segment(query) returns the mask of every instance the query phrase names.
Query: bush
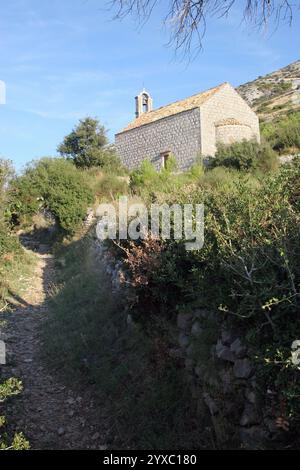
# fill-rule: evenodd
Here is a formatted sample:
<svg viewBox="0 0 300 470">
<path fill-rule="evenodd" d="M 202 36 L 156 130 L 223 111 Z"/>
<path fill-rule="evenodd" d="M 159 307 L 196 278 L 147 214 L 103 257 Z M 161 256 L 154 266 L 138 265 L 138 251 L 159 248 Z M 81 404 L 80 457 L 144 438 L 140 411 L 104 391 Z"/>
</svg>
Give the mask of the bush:
<svg viewBox="0 0 300 470">
<path fill-rule="evenodd" d="M 0 158 L 0 224 L 3 223 L 6 218 L 7 204 L 7 190 L 12 177 L 13 177 L 14 173 L 14 171 L 11 163 L 9 160 L 3 159 Z"/>
<path fill-rule="evenodd" d="M 240 329 L 251 347 L 261 388 L 265 393 L 268 388 L 273 391 L 273 406 L 279 416 L 283 416 L 288 420 L 291 433 L 299 437 L 300 406 L 298 398 L 300 393 L 299 370 L 291 361 L 291 346 L 293 341 L 300 338 L 299 312 L 300 308 L 300 159 L 296 159 L 292 164 L 281 167 L 277 173 L 267 175 L 257 186 L 244 174 L 237 174 L 231 183 L 230 190 L 222 186 L 200 186 L 191 194 L 184 191 L 176 193 L 176 199 L 165 201 L 181 203 L 205 203 L 205 244 L 200 251 L 186 252 L 181 243 L 172 242 L 164 243 L 157 241 L 155 246 L 144 241 L 134 245 L 129 254 L 127 264 L 137 293 L 132 311 L 146 320 L 149 316 L 175 318 L 177 308 L 182 309 L 193 304 L 212 311 L 218 311 Z"/>
<path fill-rule="evenodd" d="M 127 175 L 128 173 L 127 169 L 124 167 L 116 153 L 113 147 L 108 147 L 104 150 L 101 161 L 98 166 L 106 173 L 110 175 L 114 175 L 121 176 Z"/>
<path fill-rule="evenodd" d="M 23 433 L 15 433 L 9 441 L 9 435 L 5 432 L 6 420 L 4 416 L 0 416 L 0 450 L 28 450 L 30 447 L 29 443 L 24 437 Z M 4 402 L 11 397 L 19 394 L 22 390 L 22 385 L 20 381 L 14 378 L 11 378 L 1 383 L 0 384 L 0 404 Z"/>
<path fill-rule="evenodd" d="M 10 228 L 7 222 L 8 212 L 7 206 L 8 202 L 8 189 L 10 181 L 14 173 L 13 168 L 10 161 L 2 159 L 0 159 L 0 257 L 6 253 L 20 251 L 20 245 L 17 239 L 12 236 Z"/>
<path fill-rule="evenodd" d="M 291 113 L 284 117 L 274 122 L 266 123 L 262 124 L 262 134 L 267 140 L 273 149 L 281 153 L 285 152 L 289 152 L 292 147 L 296 148 L 300 153 L 300 110 L 299 112 Z"/>
<path fill-rule="evenodd" d="M 24 174 L 16 179 L 13 184 L 12 193 L 12 202 L 11 206 L 12 214 L 19 223 L 32 220 L 32 216 L 42 209 L 48 210 L 53 214 L 62 230 L 67 234 L 72 234 L 80 225 L 86 214 L 88 205 L 94 201 L 93 194 L 82 172 L 76 169 L 72 163 L 63 159 L 55 158 L 44 158 L 36 162 L 33 162 L 27 169 Z"/>
<path fill-rule="evenodd" d="M 198 177 L 200 165 L 198 165 L 190 169 L 190 171 L 184 174 L 176 174 L 175 169 L 176 171 L 177 166 L 175 158 L 172 156 L 167 160 L 166 167 L 158 171 L 155 168 L 151 162 L 147 159 L 142 162 L 139 168 L 131 172 L 130 179 L 130 187 L 132 191 L 142 197 L 147 202 L 159 199 L 161 195 L 176 193 L 177 189 L 184 184 Z"/>
<path fill-rule="evenodd" d="M 115 200 L 120 196 L 128 194 L 128 181 L 126 177 L 120 177 L 110 174 L 104 174 L 98 182 L 94 186 L 95 196 L 102 200 Z"/>
<path fill-rule="evenodd" d="M 278 164 L 276 154 L 267 143 L 260 144 L 255 141 L 256 140 L 250 141 L 243 140 L 242 142 L 237 142 L 231 145 L 219 144 L 217 147 L 217 151 L 214 159 L 211 159 L 211 167 L 225 166 L 224 167 L 247 171 L 252 170 L 270 171 L 276 168 Z"/>
</svg>

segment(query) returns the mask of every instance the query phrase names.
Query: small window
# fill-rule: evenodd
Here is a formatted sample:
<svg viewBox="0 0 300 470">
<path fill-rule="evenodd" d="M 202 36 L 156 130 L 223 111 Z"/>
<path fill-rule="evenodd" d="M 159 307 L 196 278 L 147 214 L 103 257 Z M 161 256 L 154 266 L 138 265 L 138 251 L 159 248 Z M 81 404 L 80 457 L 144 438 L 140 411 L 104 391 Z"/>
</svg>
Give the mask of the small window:
<svg viewBox="0 0 300 470">
<path fill-rule="evenodd" d="M 161 153 L 161 158 L 162 162 L 161 166 L 162 168 L 166 168 L 166 165 L 169 158 L 171 154 L 170 150 L 165 152 Z"/>
</svg>

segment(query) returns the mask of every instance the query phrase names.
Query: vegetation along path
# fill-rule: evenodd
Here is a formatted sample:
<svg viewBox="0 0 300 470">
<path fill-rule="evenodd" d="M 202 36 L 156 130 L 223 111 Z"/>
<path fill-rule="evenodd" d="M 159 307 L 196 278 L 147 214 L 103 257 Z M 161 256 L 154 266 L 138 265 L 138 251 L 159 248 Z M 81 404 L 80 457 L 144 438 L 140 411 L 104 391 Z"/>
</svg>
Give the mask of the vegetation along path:
<svg viewBox="0 0 300 470">
<path fill-rule="evenodd" d="M 9 421 L 17 431 L 22 431 L 30 443 L 31 449 L 105 449 L 105 426 L 103 426 L 103 418 L 99 417 L 99 404 L 97 407 L 91 390 L 80 390 L 77 386 L 71 387 L 62 384 L 56 376 L 55 371 L 49 371 L 41 353 L 42 340 L 40 336 L 40 330 L 43 322 L 51 312 L 47 308 L 47 299 L 51 291 L 54 266 L 54 261 L 51 255 L 41 252 L 36 255 L 38 259 L 34 280 L 24 298 L 20 300 L 20 306 L 15 310 L 7 315 L 6 341 L 7 355 L 6 375 L 16 377 L 22 380 L 24 389 L 23 393 L 16 399 L 12 400 L 7 411 Z"/>
</svg>

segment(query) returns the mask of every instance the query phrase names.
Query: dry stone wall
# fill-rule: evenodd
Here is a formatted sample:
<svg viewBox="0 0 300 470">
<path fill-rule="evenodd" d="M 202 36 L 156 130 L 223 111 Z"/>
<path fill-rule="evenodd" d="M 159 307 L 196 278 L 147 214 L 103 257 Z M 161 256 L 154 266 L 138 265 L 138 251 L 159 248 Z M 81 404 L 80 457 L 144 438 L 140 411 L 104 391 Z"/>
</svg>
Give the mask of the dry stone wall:
<svg viewBox="0 0 300 470">
<path fill-rule="evenodd" d="M 219 312 L 213 312 L 202 309 L 196 309 L 192 312 L 179 312 L 177 318 L 179 354 L 183 358 L 193 397 L 196 401 L 199 419 L 209 412 L 216 442 L 219 448 L 234 448 L 257 449 L 276 448 L 276 442 L 282 441 L 282 431 L 276 425 L 271 396 L 262 396 L 256 376 L 256 368 L 253 362 L 254 353 L 243 342 L 243 334 L 234 328 L 230 322 L 224 320 Z"/>
<path fill-rule="evenodd" d="M 276 442 L 283 442 L 282 430 L 277 427 L 272 404 L 272 396 L 262 396 L 256 375 L 256 368 L 253 360 L 254 354 L 244 342 L 243 335 L 229 320 L 225 320 L 219 312 L 214 312 L 203 309 L 195 309 L 189 312 L 183 311 L 177 313 L 177 344 L 174 345 L 174 326 L 170 327 L 170 342 L 173 346 L 169 351 L 169 355 L 181 363 L 185 371 L 186 379 L 189 384 L 192 398 L 195 402 L 199 426 L 208 427 L 213 430 L 213 440 L 217 448 L 233 448 L 256 449 L 276 448 Z M 128 300 L 134 294 L 124 264 L 119 260 L 115 259 L 107 246 L 97 240 L 95 244 L 99 262 L 103 265 L 107 273 L 111 277 L 112 289 Z M 132 324 L 133 320 L 128 310 L 126 319 L 128 324 Z M 129 327 L 128 334 L 132 331 Z"/>
</svg>

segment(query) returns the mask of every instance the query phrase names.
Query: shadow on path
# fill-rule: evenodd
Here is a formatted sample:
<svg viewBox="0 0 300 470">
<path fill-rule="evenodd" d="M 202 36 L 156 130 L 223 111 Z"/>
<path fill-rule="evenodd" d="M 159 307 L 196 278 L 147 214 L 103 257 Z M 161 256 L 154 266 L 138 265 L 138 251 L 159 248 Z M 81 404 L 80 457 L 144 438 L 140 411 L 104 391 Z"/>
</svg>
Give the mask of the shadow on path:
<svg viewBox="0 0 300 470">
<path fill-rule="evenodd" d="M 6 343 L 7 355 L 7 364 L 3 367 L 2 372 L 5 377 L 17 377 L 23 381 L 24 390 L 21 395 L 8 403 L 6 413 L 8 420 L 14 431 L 23 432 L 33 449 L 104 449 L 106 438 L 105 428 L 101 414 L 101 407 L 96 401 L 92 390 L 80 389 L 76 386 L 70 387 L 61 382 L 53 371 L 49 371 L 41 353 L 42 340 L 40 334 L 40 329 L 44 320 L 51 314 L 47 304 L 53 284 L 54 262 L 52 255 L 47 253 L 48 247 L 44 246 L 36 247 L 38 261 L 34 281 L 23 299 L 12 293 L 12 297 L 18 301 L 20 305 L 12 312 L 6 312 L 0 316 L 7 321 L 4 338 Z M 26 239 L 28 249 L 30 240 Z"/>
</svg>

